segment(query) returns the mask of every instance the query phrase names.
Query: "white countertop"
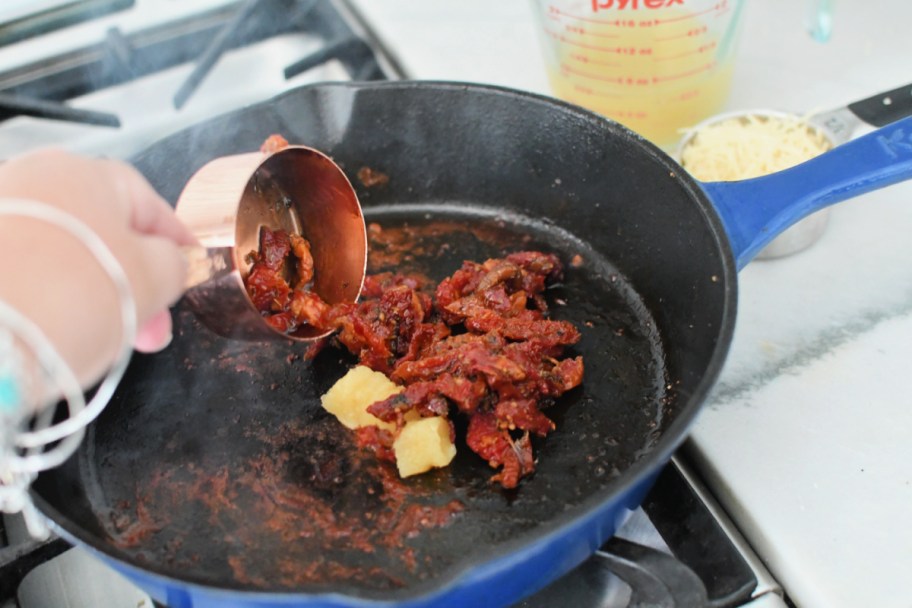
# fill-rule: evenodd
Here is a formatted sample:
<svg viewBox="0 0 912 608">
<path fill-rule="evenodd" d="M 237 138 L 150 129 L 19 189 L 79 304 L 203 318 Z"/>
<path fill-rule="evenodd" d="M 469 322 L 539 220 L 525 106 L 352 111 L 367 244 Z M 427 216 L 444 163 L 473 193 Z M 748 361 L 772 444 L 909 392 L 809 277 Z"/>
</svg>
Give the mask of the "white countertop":
<svg viewBox="0 0 912 608">
<path fill-rule="evenodd" d="M 912 185 L 907 183 L 861 197 L 834 209 L 824 238 L 809 250 L 782 260 L 753 262 L 741 273 L 739 315 L 732 351 L 718 385 L 694 429 L 689 447 L 715 492 L 798 607 L 910 607 L 912 595 L 907 578 L 912 559 L 912 392 L 906 375 L 912 372 Z M 834 32 L 828 44 L 815 43 L 805 31 L 811 1 L 766 0 L 748 3 L 730 109 L 766 107 L 799 112 L 838 106 L 912 81 L 911 4 L 900 0 L 867 3 L 849 0 L 835 3 Z M 491 83 L 548 94 L 548 85 L 527 0 L 432 2 L 420 0 L 360 0 L 355 2 L 412 77 Z"/>
</svg>

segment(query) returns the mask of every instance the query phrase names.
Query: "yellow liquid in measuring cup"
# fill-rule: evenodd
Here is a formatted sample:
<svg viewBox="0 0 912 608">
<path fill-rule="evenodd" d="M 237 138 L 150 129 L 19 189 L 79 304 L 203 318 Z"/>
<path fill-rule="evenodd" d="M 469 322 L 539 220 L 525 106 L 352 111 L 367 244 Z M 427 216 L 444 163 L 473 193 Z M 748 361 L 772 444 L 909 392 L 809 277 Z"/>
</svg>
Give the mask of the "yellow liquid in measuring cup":
<svg viewBox="0 0 912 608">
<path fill-rule="evenodd" d="M 545 19 L 545 34 L 552 49 L 556 51 L 547 70 L 554 95 L 618 121 L 660 146 L 671 146 L 681 137 L 681 130 L 693 125 L 722 109 L 729 93 L 733 70 L 733 58 L 729 48 L 720 50 L 721 34 L 713 32 L 704 15 L 665 11 L 658 18 L 645 11 L 623 13 L 602 11 L 579 16 L 557 12 Z"/>
</svg>

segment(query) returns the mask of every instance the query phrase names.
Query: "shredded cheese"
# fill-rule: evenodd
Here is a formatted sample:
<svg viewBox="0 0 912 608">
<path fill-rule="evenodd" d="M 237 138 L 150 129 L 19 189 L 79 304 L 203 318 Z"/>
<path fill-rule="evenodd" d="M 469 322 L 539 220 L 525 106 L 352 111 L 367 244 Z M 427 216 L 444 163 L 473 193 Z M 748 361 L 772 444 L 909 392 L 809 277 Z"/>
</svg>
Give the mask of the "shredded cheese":
<svg viewBox="0 0 912 608">
<path fill-rule="evenodd" d="M 773 115 L 767 116 L 748 115 L 721 120 L 699 129 L 681 151 L 681 163 L 693 177 L 703 181 L 732 181 L 762 176 L 797 165 L 824 152 L 832 147 L 828 139 L 803 119 L 798 117 Z"/>
</svg>

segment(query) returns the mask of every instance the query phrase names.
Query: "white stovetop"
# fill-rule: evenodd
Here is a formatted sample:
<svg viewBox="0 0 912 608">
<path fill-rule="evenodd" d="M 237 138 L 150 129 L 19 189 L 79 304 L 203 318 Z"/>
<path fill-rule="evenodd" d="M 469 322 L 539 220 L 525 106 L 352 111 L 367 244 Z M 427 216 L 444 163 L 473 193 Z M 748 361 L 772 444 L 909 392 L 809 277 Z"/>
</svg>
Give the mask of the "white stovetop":
<svg viewBox="0 0 912 608">
<path fill-rule="evenodd" d="M 908 578 L 912 557 L 912 385 L 912 209 L 912 182 L 870 194 L 834 209 L 825 235 L 812 249 L 786 259 L 752 262 L 740 275 L 739 319 L 731 354 L 720 381 L 694 429 L 688 447 L 721 500 L 798 607 L 910 607 L 912 601 Z M 811 0 L 765 0 L 749 3 L 730 109 L 768 107 L 799 112 L 834 107 L 912 82 L 912 46 L 908 34 L 912 3 L 896 0 L 875 3 L 847 0 L 835 3 L 834 32 L 828 44 L 816 43 L 805 33 Z M 549 93 L 528 0 L 429 2 L 422 0 L 356 0 L 357 5 L 413 78 L 460 80 L 498 84 L 543 93 Z"/>
</svg>

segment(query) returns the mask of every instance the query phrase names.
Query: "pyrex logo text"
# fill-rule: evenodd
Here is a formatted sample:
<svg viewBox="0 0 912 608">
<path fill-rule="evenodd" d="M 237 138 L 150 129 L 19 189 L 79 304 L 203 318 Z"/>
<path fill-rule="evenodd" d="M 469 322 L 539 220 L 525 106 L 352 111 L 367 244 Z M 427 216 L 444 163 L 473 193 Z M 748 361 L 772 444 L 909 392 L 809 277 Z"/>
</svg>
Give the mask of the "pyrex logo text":
<svg viewBox="0 0 912 608">
<path fill-rule="evenodd" d="M 635 10 L 642 8 L 653 9 L 668 7 L 675 5 L 684 5 L 684 0 L 592 0 L 592 11 L 596 12 L 601 9 L 607 9 L 616 8 L 620 10 L 629 8 Z"/>
</svg>

